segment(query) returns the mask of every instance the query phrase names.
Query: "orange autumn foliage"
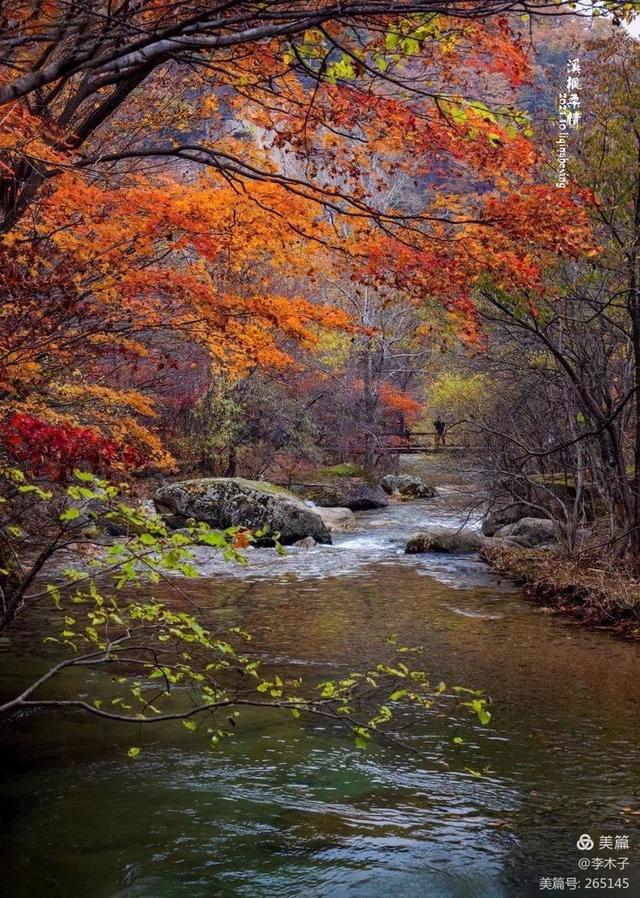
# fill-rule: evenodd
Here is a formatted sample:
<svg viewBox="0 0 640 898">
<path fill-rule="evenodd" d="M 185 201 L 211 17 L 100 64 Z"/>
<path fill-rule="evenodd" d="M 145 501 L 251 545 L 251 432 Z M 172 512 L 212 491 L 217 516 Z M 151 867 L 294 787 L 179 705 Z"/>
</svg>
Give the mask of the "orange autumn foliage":
<svg viewBox="0 0 640 898">
<path fill-rule="evenodd" d="M 6 302 L 0 311 L 4 350 L 0 363 L 0 387 L 6 398 L 0 409 L 19 410 L 52 423 L 82 422 L 114 437 L 145 446 L 150 463 L 165 466 L 170 460 L 153 430 L 154 403 L 143 391 L 111 387 L 103 380 L 115 363 L 142 363 L 150 356 L 149 335 L 172 331 L 205 347 L 213 363 L 232 377 L 254 367 L 282 367 L 293 363 L 281 340 L 312 346 L 318 338 L 318 328 L 349 327 L 348 317 L 337 309 L 312 302 L 297 294 L 283 281 L 274 293 L 271 271 L 281 269 L 310 271 L 315 264 L 308 246 L 292 237 L 291 227 L 318 229 L 315 210 L 287 198 L 288 218 L 276 214 L 285 197 L 277 186 L 264 185 L 251 197 L 238 197 L 210 177 L 189 185 L 166 179 L 152 186 L 139 177 L 113 191 L 71 175 L 61 178 L 40 206 L 35 233 L 50 249 L 35 253 L 26 227 L 16 228 L 2 249 Z M 257 195 L 272 211 L 267 213 L 254 203 Z"/>
<path fill-rule="evenodd" d="M 380 389 L 380 397 L 384 406 L 391 411 L 400 413 L 408 425 L 415 423 L 422 409 L 422 404 L 409 394 L 398 389 L 388 384 L 381 384 Z"/>
<path fill-rule="evenodd" d="M 487 277 L 504 289 L 543 290 L 545 263 L 558 253 L 573 256 L 592 245 L 579 197 L 562 196 L 538 183 L 537 156 L 525 119 L 511 107 L 512 91 L 531 77 L 524 42 L 506 18 L 387 13 L 375 18 L 375 28 L 332 16 L 310 28 L 251 38 L 250 19 L 265 14 L 261 5 L 247 13 L 247 39 L 241 44 L 239 23 L 229 23 L 226 45 L 198 44 L 199 66 L 180 50 L 155 57 L 151 42 L 141 63 L 133 52 L 121 59 L 122 47 L 170 28 L 207 38 L 206 3 L 145 0 L 124 11 L 112 34 L 100 0 L 87 11 L 86 34 L 109 46 L 103 57 L 82 56 L 84 32 L 58 42 L 56 24 L 67 34 L 60 4 L 16 2 L 10 20 L 20 34 L 10 65 L 0 71 L 0 208 L 5 236 L 1 252 L 6 303 L 0 313 L 0 419 L 15 410 L 52 424 L 90 426 L 104 436 L 141 446 L 152 465 L 171 464 L 156 426 L 159 371 L 183 372 L 201 351 L 211 369 L 231 380 L 257 368 L 278 369 L 293 365 L 298 347 L 313 348 L 323 329 L 351 329 L 349 315 L 324 301 L 326 272 L 339 273 L 343 283 L 393 289 L 396 300 L 417 305 L 436 297 L 465 341 L 480 339 L 472 292 Z M 46 78 L 40 62 L 43 51 L 69 67 Z M 21 87 L 17 72 L 43 75 L 38 88 Z"/>
</svg>

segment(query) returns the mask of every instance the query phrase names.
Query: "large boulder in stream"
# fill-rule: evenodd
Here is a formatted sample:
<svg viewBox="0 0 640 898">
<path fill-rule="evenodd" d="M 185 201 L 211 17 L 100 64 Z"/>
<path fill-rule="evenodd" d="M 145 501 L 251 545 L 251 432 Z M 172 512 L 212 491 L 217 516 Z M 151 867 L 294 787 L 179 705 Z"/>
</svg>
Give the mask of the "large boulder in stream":
<svg viewBox="0 0 640 898">
<path fill-rule="evenodd" d="M 176 482 L 161 487 L 154 496 L 154 504 L 159 513 L 165 516 L 169 526 L 180 528 L 191 518 L 219 529 L 237 526 L 251 530 L 258 530 L 265 527 L 272 533 L 279 532 L 281 542 L 286 546 L 311 536 L 317 543 L 331 544 L 331 535 L 318 513 L 290 492 L 267 482 L 254 481 L 238 478 L 204 478 Z M 257 545 L 268 545 L 273 542 L 266 537 L 258 541 Z"/>
<path fill-rule="evenodd" d="M 347 508 L 353 511 L 368 510 L 384 508 L 388 506 L 388 498 L 383 489 L 377 484 L 364 477 L 350 476 L 314 475 L 313 479 L 292 485 L 292 490 L 299 496 L 306 500 L 312 501 L 317 506 L 326 508 L 335 507 Z"/>
<path fill-rule="evenodd" d="M 526 548 L 532 548 L 539 545 L 556 541 L 556 535 L 554 523 L 550 520 L 545 518 L 524 517 L 516 522 L 501 527 L 495 534 L 497 538 L 504 539 Z"/>
<path fill-rule="evenodd" d="M 482 531 L 485 536 L 494 536 L 502 528 L 507 525 L 515 523 L 528 516 L 532 516 L 533 512 L 537 512 L 537 517 L 541 517 L 541 510 L 524 501 L 513 501 L 506 505 L 494 507 L 487 513 L 482 522 Z"/>
<path fill-rule="evenodd" d="M 436 527 L 415 534 L 410 538 L 405 547 L 405 554 L 415 554 L 431 552 L 436 553 L 465 553 L 478 551 L 486 542 L 482 534 L 474 530 L 464 529 L 460 530 Z"/>
<path fill-rule="evenodd" d="M 435 487 L 432 483 L 423 481 L 420 477 L 407 474 L 388 474 L 381 480 L 381 487 L 387 494 L 404 499 L 413 499 L 432 498 L 437 495 L 437 491 Z"/>
<path fill-rule="evenodd" d="M 321 518 L 330 532 L 349 532 L 357 529 L 357 522 L 354 514 L 349 508 L 335 507 L 318 507 L 314 509 Z"/>
</svg>

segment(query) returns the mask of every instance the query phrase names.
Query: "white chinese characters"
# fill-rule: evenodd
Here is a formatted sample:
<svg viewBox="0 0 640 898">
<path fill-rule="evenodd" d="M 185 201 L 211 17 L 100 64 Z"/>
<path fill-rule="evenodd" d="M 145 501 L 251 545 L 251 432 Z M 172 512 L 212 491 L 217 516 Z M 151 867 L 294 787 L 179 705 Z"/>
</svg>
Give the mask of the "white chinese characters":
<svg viewBox="0 0 640 898">
<path fill-rule="evenodd" d="M 566 70 L 566 79 L 563 90 L 559 93 L 558 102 L 558 136 L 556 140 L 556 156 L 557 168 L 556 187 L 563 188 L 567 187 L 567 138 L 568 132 L 579 128 L 582 116 L 580 95 L 581 81 L 581 63 L 579 58 L 567 59 Z"/>
</svg>

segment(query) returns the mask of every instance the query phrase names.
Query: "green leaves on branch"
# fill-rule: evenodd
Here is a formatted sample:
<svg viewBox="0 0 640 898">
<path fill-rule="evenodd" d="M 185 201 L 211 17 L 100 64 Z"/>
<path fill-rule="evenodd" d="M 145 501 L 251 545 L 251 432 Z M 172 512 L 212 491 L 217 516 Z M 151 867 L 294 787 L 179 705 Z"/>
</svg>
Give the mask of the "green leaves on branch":
<svg viewBox="0 0 640 898">
<path fill-rule="evenodd" d="M 468 100 L 462 97 L 452 97 L 438 100 L 438 108 L 442 113 L 453 125 L 465 130 L 469 137 L 473 138 L 477 136 L 477 129 L 473 125 L 486 124 L 492 124 L 504 130 L 508 137 L 515 138 L 519 133 L 529 138 L 533 133 L 530 115 L 526 111 L 515 109 L 509 106 L 496 106 L 491 108 L 486 104 L 478 100 Z M 490 142 L 499 146 L 502 142 L 501 134 L 489 132 L 487 136 Z"/>
<path fill-rule="evenodd" d="M 64 537 L 72 530 L 80 541 L 88 518 L 98 526 L 104 521 L 116 521 L 126 535 L 65 572 L 64 579 L 46 586 L 45 593 L 52 602 L 52 631 L 43 637 L 49 649 L 61 655 L 62 667 L 82 666 L 83 673 L 102 667 L 108 675 L 97 680 L 83 676 L 82 689 L 95 682 L 100 695 L 75 700 L 77 705 L 93 714 L 138 725 L 165 720 L 177 721 L 183 731 L 207 736 L 211 748 L 233 733 L 239 708 L 245 705 L 281 710 L 298 720 L 304 713 L 330 719 L 350 732 L 358 749 L 366 749 L 377 735 L 401 744 L 408 719 L 424 721 L 447 709 L 446 718 L 460 709 L 469 709 L 483 725 L 491 720 L 481 692 L 454 686 L 448 696 L 443 681 L 432 686 L 428 672 L 412 663 L 421 648 L 400 645 L 394 633 L 383 648 L 388 657 L 370 668 L 304 687 L 302 681 L 274 671 L 263 673 L 261 661 L 246 652 L 253 636 L 240 627 L 217 627 L 215 614 L 202 612 L 183 588 L 181 578 L 198 576 L 193 550 L 203 545 L 234 561 L 247 563 L 239 548 L 250 544 L 253 537 L 235 527 L 221 532 L 192 520 L 181 532 L 169 531 L 160 517 L 129 505 L 121 495 L 121 489 L 86 472 L 76 472 L 75 482 L 66 488 L 66 507 L 54 506 L 53 523 Z M 153 585 L 160 580 L 175 591 L 175 602 L 160 601 L 153 594 Z M 19 489 L 31 486 L 17 474 L 10 482 Z M 140 755 L 141 747 L 131 746 L 126 753 L 131 760 Z M 231 728 L 220 726 L 221 714 Z M 25 490 L 43 502 L 36 491 Z"/>
<path fill-rule="evenodd" d="M 427 43 L 436 43 L 440 53 L 450 52 L 456 47 L 458 39 L 453 29 L 443 29 L 441 16 L 431 13 L 398 17 L 390 21 L 387 31 L 381 41 L 376 38 L 365 47 L 361 43 L 349 42 L 346 34 L 334 37 L 326 31 L 316 28 L 307 29 L 302 36 L 286 43 L 280 57 L 284 66 L 296 68 L 302 72 L 312 72 L 320 79 L 332 84 L 343 82 L 353 82 L 358 76 L 376 71 L 383 74 L 392 66 L 403 60 L 418 56 L 423 52 Z"/>
<path fill-rule="evenodd" d="M 486 709 L 487 700 L 480 691 L 458 686 L 453 687 L 449 696 L 445 695 L 447 688 L 442 680 L 432 687 L 428 673 L 424 670 L 410 667 L 400 660 L 392 663 L 380 663 L 370 670 L 363 672 L 353 672 L 343 679 L 321 681 L 317 686 L 320 707 L 324 704 L 330 706 L 333 712 L 344 716 L 350 726 L 357 748 L 368 749 L 372 737 L 377 733 L 396 741 L 393 728 L 394 720 L 400 712 L 405 719 L 408 713 L 423 715 L 441 714 L 446 703 L 452 706 L 451 711 L 461 708 L 469 708 L 483 725 L 488 724 L 492 716 Z M 408 648 L 398 644 L 397 634 L 392 634 L 386 641 L 400 655 L 406 655 L 407 651 L 418 652 L 418 648 Z M 463 744 L 464 740 L 458 736 L 453 739 L 453 745 Z M 459 701 L 461 695 L 473 696 L 470 700 Z"/>
</svg>

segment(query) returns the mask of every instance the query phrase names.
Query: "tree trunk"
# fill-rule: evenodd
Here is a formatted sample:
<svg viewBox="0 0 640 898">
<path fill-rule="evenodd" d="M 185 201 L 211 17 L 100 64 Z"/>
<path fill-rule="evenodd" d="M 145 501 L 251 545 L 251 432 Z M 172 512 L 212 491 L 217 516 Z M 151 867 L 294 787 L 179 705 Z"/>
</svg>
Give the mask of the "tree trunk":
<svg viewBox="0 0 640 898">
<path fill-rule="evenodd" d="M 640 141 L 639 139 L 636 175 L 636 189 L 632 240 L 629 255 L 629 290 L 628 305 L 631 322 L 633 365 L 634 408 L 635 418 L 633 453 L 633 514 L 630 523 L 631 537 L 630 541 L 634 574 L 640 574 L 640 282 L 639 261 L 640 235 Z"/>
<path fill-rule="evenodd" d="M 362 355 L 363 389 L 363 415 L 365 427 L 363 468 L 369 473 L 373 472 L 376 461 L 376 415 L 378 399 L 376 393 L 374 379 L 371 337 L 367 334 Z M 369 305 L 369 289 L 365 287 L 365 297 L 363 313 L 363 324 L 367 327 L 371 327 L 372 323 Z"/>
</svg>

